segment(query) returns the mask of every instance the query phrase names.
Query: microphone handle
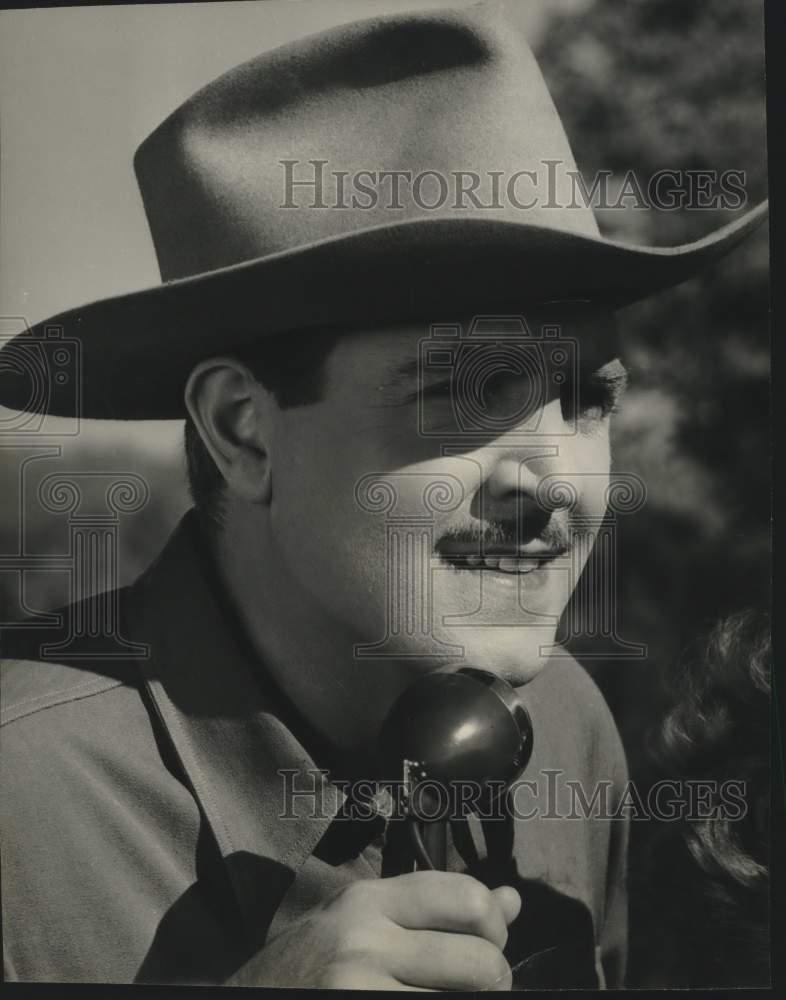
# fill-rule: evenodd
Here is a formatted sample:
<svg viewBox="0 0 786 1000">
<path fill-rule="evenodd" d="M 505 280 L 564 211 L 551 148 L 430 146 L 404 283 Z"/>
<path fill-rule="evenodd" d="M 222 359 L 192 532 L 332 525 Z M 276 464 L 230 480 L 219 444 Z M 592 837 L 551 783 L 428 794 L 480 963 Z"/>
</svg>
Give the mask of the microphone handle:
<svg viewBox="0 0 786 1000">
<path fill-rule="evenodd" d="M 410 840 L 414 853 L 411 870 L 430 870 L 447 871 L 447 823 L 438 821 L 423 823 L 411 816 L 408 821 Z"/>
<path fill-rule="evenodd" d="M 428 854 L 435 871 L 447 871 L 447 838 L 448 824 L 443 821 L 435 821 L 424 824 L 424 843 Z"/>
</svg>

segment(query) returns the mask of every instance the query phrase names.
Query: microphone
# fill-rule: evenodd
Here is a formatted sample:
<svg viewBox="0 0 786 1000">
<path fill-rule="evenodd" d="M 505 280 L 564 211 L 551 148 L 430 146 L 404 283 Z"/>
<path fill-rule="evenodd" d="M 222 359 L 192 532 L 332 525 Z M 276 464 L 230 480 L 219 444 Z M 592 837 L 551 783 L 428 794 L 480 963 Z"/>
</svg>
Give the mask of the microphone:
<svg viewBox="0 0 786 1000">
<path fill-rule="evenodd" d="M 511 684 L 491 673 L 471 665 L 456 669 L 434 671 L 415 680 L 394 703 L 383 722 L 379 746 L 383 772 L 400 780 L 411 853 L 407 870 L 447 869 L 447 832 L 452 806 L 463 807 L 468 813 L 491 806 L 526 768 L 532 753 L 533 734 L 530 716 Z"/>
</svg>

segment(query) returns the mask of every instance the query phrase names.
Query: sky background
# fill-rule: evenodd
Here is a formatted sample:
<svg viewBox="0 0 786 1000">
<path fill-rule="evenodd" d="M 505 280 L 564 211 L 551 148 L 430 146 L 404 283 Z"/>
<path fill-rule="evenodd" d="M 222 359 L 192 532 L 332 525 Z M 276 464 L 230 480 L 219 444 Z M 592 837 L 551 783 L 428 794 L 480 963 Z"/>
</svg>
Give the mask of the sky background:
<svg viewBox="0 0 786 1000">
<path fill-rule="evenodd" d="M 132 154 L 144 138 L 174 109 L 200 87 L 242 61 L 304 33 L 362 17 L 400 10 L 457 6 L 454 0 L 341 0 L 267 0 L 263 2 L 142 5 L 5 11 L 0 14 L 0 92 L 2 96 L 2 188 L 0 192 L 2 215 L 0 297 L 4 316 L 21 315 L 31 322 L 87 301 L 155 284 L 160 280 L 132 167 Z M 545 0 L 507 3 L 535 44 L 548 18 Z M 581 7 L 579 0 L 549 1 L 552 7 Z"/>
</svg>

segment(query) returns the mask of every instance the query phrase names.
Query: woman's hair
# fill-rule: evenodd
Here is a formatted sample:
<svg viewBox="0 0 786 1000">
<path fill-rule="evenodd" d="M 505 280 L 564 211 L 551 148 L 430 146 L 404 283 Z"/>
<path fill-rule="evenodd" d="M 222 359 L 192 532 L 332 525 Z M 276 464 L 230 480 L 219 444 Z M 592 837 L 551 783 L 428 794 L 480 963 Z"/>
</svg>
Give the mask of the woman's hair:
<svg viewBox="0 0 786 1000">
<path fill-rule="evenodd" d="M 682 664 L 675 679 L 674 703 L 659 728 L 654 749 L 662 772 L 670 778 L 714 783 L 716 806 L 723 798 L 722 783 L 736 782 L 744 800 L 742 818 L 688 816 L 683 820 L 664 824 L 650 847 L 648 875 L 665 905 L 661 911 L 671 925 L 675 986 L 757 986 L 769 984 L 769 877 L 770 635 L 767 615 L 743 612 L 723 620 L 712 630 L 701 654 Z"/>
</svg>

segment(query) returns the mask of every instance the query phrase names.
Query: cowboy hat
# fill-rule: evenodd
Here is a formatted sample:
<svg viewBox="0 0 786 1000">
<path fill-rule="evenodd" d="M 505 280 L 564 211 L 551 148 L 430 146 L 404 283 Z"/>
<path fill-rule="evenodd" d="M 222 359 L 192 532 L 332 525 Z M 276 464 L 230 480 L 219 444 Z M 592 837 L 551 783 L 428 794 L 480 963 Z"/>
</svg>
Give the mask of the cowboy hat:
<svg viewBox="0 0 786 1000">
<path fill-rule="evenodd" d="M 669 248 L 634 246 L 603 238 L 587 200 L 577 196 L 578 173 L 562 125 L 532 52 L 498 7 L 482 5 L 458 10 L 423 11 L 360 21 L 308 36 L 253 58 L 204 87 L 167 118 L 136 150 L 135 168 L 162 275 L 162 285 L 70 309 L 13 338 L 0 352 L 0 403 L 13 409 L 100 418 L 161 419 L 184 417 L 183 388 L 190 369 L 204 357 L 250 346 L 260 338 L 322 327 L 378 326 L 408 319 L 442 320 L 473 312 L 519 312 L 524 303 L 562 299 L 594 301 L 616 308 L 683 281 L 730 250 L 763 220 L 766 204 L 697 242 Z M 48 351 L 64 337 L 79 345 L 79 392 L 49 375 Z M 46 372 L 44 391 L 30 389 L 32 370 Z"/>
</svg>

